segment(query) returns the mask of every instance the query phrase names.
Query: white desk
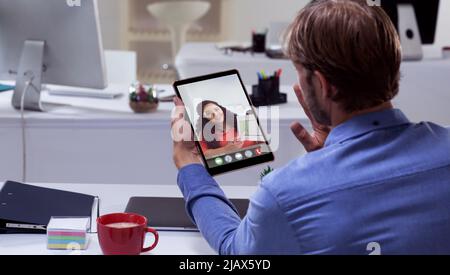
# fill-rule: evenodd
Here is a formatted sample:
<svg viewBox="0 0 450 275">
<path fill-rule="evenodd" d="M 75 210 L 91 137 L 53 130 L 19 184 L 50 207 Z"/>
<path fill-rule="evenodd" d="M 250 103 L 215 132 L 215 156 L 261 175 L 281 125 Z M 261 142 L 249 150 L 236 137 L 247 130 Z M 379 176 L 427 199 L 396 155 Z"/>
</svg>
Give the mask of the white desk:
<svg viewBox="0 0 450 275">
<path fill-rule="evenodd" d="M 231 55 L 226 55 L 221 51 L 217 49 L 214 43 L 203 43 L 188 43 L 183 46 L 176 58 L 176 67 L 182 79 L 185 78 L 234 69 L 239 69 L 245 85 L 252 85 L 257 83 L 257 72 L 264 70 L 267 74 L 271 74 L 279 69 L 283 69 L 283 74 L 281 78 L 282 85 L 293 85 L 297 80 L 295 68 L 290 60 L 272 59 L 267 58 L 264 53 L 255 54 L 245 53 L 240 53 L 236 52 Z"/>
<path fill-rule="evenodd" d="M 177 172 L 172 159 L 172 141 L 170 133 L 170 114 L 173 107 L 173 103 L 162 103 L 156 113 L 139 115 L 133 113 L 128 106 L 127 96 L 114 100 L 56 97 L 51 98 L 53 102 L 69 103 L 73 105 L 48 113 L 26 112 L 27 165 L 27 181 L 34 182 L 89 183 L 93 182 L 105 184 L 151 184 L 172 185 L 176 183 Z M 22 155 L 21 142 L 20 113 L 11 107 L 11 92 L 0 93 L 0 176 L 0 180 L 21 180 Z M 277 168 L 303 153 L 302 148 L 290 132 L 289 125 L 292 121 L 299 119 L 305 122 L 306 116 L 300 108 L 290 87 L 283 88 L 289 94 L 289 103 L 280 106 L 280 149 L 275 152 L 277 160 L 273 165 Z M 257 185 L 260 173 L 266 165 L 259 166 L 217 177 L 220 183 L 226 185 Z M 128 87 L 118 85 L 114 89 L 127 91 Z M 171 90 L 169 85 L 160 88 Z M 51 99 L 44 96 L 44 100 Z"/>
<path fill-rule="evenodd" d="M 411 120 L 418 122 L 421 121 L 431 121 L 439 124 L 450 125 L 450 110 L 449 106 L 450 100 L 450 59 L 439 59 L 431 60 L 430 59 L 417 62 L 403 62 L 401 66 L 401 79 L 399 96 L 394 101 L 395 105 L 403 110 Z M 294 68 L 290 61 L 286 60 L 269 59 L 264 54 L 236 53 L 232 55 L 226 55 L 221 51 L 217 50 L 214 43 L 187 43 L 180 51 L 176 59 L 176 66 L 182 78 L 195 76 L 233 69 L 238 69 L 246 85 L 252 85 L 257 83 L 257 77 L 256 73 L 261 70 L 271 73 L 279 68 L 283 68 L 282 84 L 287 85 L 291 85 L 297 82 L 297 76 Z"/>
<path fill-rule="evenodd" d="M 101 215 L 110 213 L 123 212 L 130 197 L 135 196 L 151 196 L 174 197 L 181 197 L 181 194 L 177 186 L 145 185 L 116 185 L 94 184 L 34 184 L 38 186 L 83 193 L 88 194 L 95 195 L 100 197 Z M 85 251 L 69 251 L 47 250 L 46 245 L 46 235 L 0 235 L 0 255 L 48 255 L 84 254 L 88 255 L 97 254 L 102 254 L 96 234 L 91 234 L 89 248 Z M 159 232 L 160 237 L 158 246 L 153 251 L 147 254 L 164 255 L 178 255 L 213 254 L 215 253 L 199 233 L 193 232 Z M 224 187 L 224 190 L 228 197 L 233 198 L 249 198 L 255 191 L 257 187 Z M 4 183 L 0 183 L 0 190 L 3 184 Z"/>
</svg>

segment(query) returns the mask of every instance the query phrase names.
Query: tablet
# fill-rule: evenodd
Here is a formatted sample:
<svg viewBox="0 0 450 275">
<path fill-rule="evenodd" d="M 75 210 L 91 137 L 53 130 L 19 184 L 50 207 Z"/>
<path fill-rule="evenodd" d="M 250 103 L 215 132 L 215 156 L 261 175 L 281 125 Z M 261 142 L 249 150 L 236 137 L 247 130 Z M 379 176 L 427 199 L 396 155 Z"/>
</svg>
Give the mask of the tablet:
<svg viewBox="0 0 450 275">
<path fill-rule="evenodd" d="M 183 102 L 186 108 L 186 117 L 190 122 L 194 135 L 195 142 L 203 159 L 206 168 L 211 175 L 215 175 L 275 160 L 274 156 L 262 129 L 257 115 L 237 70 L 222 72 L 174 82 L 174 88 L 177 95 Z"/>
<path fill-rule="evenodd" d="M 185 200 L 181 198 L 153 197 L 131 197 L 126 207 L 125 213 L 134 213 L 142 215 L 148 218 L 149 223 L 148 226 L 153 227 L 158 230 L 165 231 L 198 231 L 198 228 L 193 223 L 187 214 L 185 206 Z M 241 219 L 242 219 L 246 216 L 250 201 L 247 199 L 230 199 L 230 201 L 235 207 Z"/>
</svg>

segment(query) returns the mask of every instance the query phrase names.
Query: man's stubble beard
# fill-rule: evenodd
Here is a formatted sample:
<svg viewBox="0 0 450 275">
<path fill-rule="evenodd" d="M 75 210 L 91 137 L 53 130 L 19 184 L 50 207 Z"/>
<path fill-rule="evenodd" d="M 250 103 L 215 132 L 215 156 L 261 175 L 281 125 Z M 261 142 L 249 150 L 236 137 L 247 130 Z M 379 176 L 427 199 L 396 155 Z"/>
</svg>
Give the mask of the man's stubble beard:
<svg viewBox="0 0 450 275">
<path fill-rule="evenodd" d="M 305 101 L 311 113 L 311 114 L 316 121 L 318 123 L 322 125 L 331 126 L 331 118 L 327 111 L 322 108 L 319 103 L 317 96 L 318 93 L 315 91 L 312 79 L 312 75 L 308 75 L 310 76 L 307 76 L 307 83 L 306 87 L 302 87 L 302 89 Z"/>
</svg>

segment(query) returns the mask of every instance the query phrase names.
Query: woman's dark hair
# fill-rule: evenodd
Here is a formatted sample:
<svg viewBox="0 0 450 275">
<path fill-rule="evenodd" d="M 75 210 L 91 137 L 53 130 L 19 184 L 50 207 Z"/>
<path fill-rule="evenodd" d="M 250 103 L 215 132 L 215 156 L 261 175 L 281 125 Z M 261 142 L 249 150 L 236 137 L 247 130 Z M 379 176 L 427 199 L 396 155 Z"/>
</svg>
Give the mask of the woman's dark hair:
<svg viewBox="0 0 450 275">
<path fill-rule="evenodd" d="M 224 115 L 224 122 L 223 129 L 227 130 L 231 128 L 237 132 L 237 115 L 216 102 L 214 101 L 206 100 L 197 105 L 197 112 L 200 117 L 196 126 L 197 130 L 197 133 L 201 133 L 202 141 L 206 142 L 208 149 L 216 149 L 221 147 L 220 142 L 213 137 L 205 136 L 204 130 L 206 125 L 211 122 L 208 118 L 204 118 L 203 113 L 204 110 L 207 105 L 212 104 L 218 106 L 222 111 Z M 211 129 L 211 134 L 215 135 L 215 125 Z"/>
</svg>

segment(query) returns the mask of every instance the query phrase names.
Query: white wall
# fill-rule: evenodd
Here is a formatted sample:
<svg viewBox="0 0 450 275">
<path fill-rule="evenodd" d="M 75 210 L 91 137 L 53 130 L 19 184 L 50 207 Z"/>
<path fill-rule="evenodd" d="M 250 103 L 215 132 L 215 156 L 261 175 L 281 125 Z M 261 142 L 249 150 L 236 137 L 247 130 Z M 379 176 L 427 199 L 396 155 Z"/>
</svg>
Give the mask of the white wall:
<svg viewBox="0 0 450 275">
<path fill-rule="evenodd" d="M 224 18 L 226 26 L 225 31 L 225 39 L 230 40 L 248 41 L 251 30 L 256 29 L 266 28 L 271 21 L 291 21 L 300 9 L 310 1 L 308 0 L 223 0 L 225 10 L 234 18 Z M 446 46 L 450 46 L 450 1 L 446 0 L 441 0 L 437 28 L 435 44 L 431 46 L 424 46 L 425 56 L 428 58 L 441 57 L 442 53 L 442 47 Z"/>
<path fill-rule="evenodd" d="M 225 30 L 225 39 L 230 40 L 246 41 L 250 40 L 251 31 L 254 30 L 264 29 L 268 27 L 269 23 L 275 21 L 288 22 L 292 21 L 297 13 L 310 0 L 223 0 L 223 7 L 225 10 L 225 14 L 229 14 L 230 18 L 223 18 L 222 22 Z"/>
<path fill-rule="evenodd" d="M 225 27 L 224 35 L 224 39 L 230 40 L 249 41 L 251 30 L 265 28 L 272 21 L 289 21 L 293 19 L 295 15 L 309 0 L 222 0 L 225 11 L 228 16 L 222 19 Z M 119 2 L 129 0 L 99 0 L 100 16 L 103 34 L 105 48 L 110 49 L 120 49 L 120 17 Z M 425 53 L 427 57 L 436 57 L 441 55 L 441 50 L 443 46 L 450 46 L 450 1 L 446 0 L 441 0 L 441 4 L 436 37 L 435 45 L 425 47 Z"/>
<path fill-rule="evenodd" d="M 120 18 L 119 1 L 129 1 L 127 0 L 98 0 L 99 9 L 100 17 L 100 22 L 102 31 L 104 46 L 107 49 L 119 49 L 121 44 L 120 41 L 120 25 L 121 23 L 119 19 Z"/>
<path fill-rule="evenodd" d="M 235 40 L 246 41 L 250 39 L 250 34 L 253 29 L 257 29 L 266 28 L 271 21 L 289 21 L 293 19 L 295 15 L 309 0 L 222 0 L 224 9 L 229 16 L 223 18 L 224 28 L 224 39 L 229 40 Z M 110 49 L 120 49 L 120 15 L 119 2 L 129 0 L 98 0 L 100 13 L 100 18 L 102 29 L 105 48 Z"/>
<path fill-rule="evenodd" d="M 442 57 L 442 47 L 446 46 L 450 46 L 450 1 L 446 0 L 440 0 L 440 8 L 437 27 L 435 43 L 433 46 L 424 46 L 425 56 L 430 57 Z"/>
</svg>

